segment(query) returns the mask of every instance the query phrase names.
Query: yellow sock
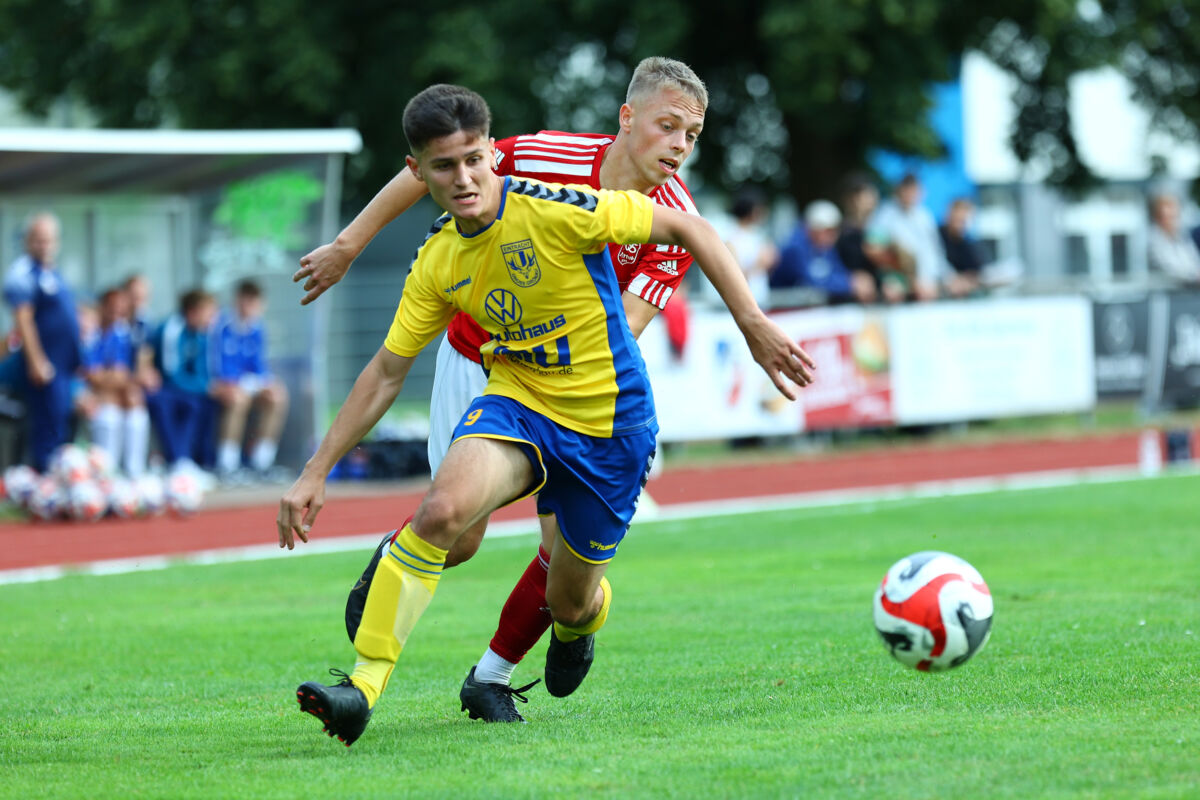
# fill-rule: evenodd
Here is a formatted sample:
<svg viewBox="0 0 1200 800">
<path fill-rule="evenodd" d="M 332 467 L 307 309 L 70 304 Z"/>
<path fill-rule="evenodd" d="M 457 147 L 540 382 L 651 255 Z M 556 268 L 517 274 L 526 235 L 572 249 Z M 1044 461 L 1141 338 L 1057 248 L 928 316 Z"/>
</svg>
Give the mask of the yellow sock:
<svg viewBox="0 0 1200 800">
<path fill-rule="evenodd" d="M 441 575 L 447 551 L 422 540 L 408 524 L 399 534 L 379 563 L 367 597 L 362 618 L 354 643 L 358 656 L 351 680 L 365 695 L 372 708 L 386 686 L 392 670 L 409 635 L 432 598 Z"/>
<path fill-rule="evenodd" d="M 606 622 L 611 603 L 612 595 L 611 585 L 606 577 L 601 577 L 600 586 L 603 593 L 603 598 L 600 610 L 592 620 L 579 627 L 568 627 L 557 622 L 554 623 L 554 634 L 561 642 L 566 643 L 573 641 L 583 636 L 597 632 Z"/>
</svg>

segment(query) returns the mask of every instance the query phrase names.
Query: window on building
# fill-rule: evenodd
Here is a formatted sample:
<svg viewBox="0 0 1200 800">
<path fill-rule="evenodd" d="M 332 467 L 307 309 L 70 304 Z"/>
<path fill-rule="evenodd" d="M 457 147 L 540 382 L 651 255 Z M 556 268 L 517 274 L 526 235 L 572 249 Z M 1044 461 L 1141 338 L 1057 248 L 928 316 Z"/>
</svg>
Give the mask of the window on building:
<svg viewBox="0 0 1200 800">
<path fill-rule="evenodd" d="M 1113 277 L 1127 277 L 1130 273 L 1130 259 L 1129 236 L 1126 232 L 1112 233 L 1110 239 Z"/>
<path fill-rule="evenodd" d="M 1066 275 L 1089 275 L 1089 259 L 1086 236 L 1076 234 L 1066 237 Z"/>
</svg>

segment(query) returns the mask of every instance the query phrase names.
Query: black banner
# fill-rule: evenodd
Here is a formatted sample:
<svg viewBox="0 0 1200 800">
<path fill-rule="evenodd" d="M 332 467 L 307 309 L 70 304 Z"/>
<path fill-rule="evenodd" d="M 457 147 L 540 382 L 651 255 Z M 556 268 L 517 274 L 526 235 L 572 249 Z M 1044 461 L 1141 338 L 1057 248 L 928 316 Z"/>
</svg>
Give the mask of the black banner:
<svg viewBox="0 0 1200 800">
<path fill-rule="evenodd" d="M 1191 293 L 1187 294 L 1177 293 L 1170 296 L 1167 316 L 1168 324 L 1161 385 L 1160 404 L 1169 407 L 1186 407 L 1200 404 L 1200 294 Z"/>
<path fill-rule="evenodd" d="M 1093 303 L 1093 328 L 1096 390 L 1099 397 L 1138 395 L 1145 390 L 1147 377 L 1149 334 L 1149 301 L 1143 298 L 1126 300 L 1098 300 Z"/>
</svg>

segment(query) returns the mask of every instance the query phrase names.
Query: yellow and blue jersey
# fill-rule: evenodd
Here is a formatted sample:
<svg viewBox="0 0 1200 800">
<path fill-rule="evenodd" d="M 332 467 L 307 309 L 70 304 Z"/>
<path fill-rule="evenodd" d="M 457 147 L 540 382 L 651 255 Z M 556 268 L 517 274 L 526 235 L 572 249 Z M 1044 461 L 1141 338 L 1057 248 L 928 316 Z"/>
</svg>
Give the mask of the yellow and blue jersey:
<svg viewBox="0 0 1200 800">
<path fill-rule="evenodd" d="M 505 177 L 497 219 L 473 235 L 460 235 L 449 214 L 440 218 L 418 250 L 384 346 L 400 356 L 414 356 L 444 329 L 456 310 L 470 314 L 492 337 L 480 349 L 489 378 L 485 394 L 509 397 L 565 427 L 590 436 L 609 437 L 642 430 L 654 424 L 653 401 L 641 354 L 628 328 L 607 245 L 645 242 L 649 236 L 654 204 L 646 195 L 543 183 Z"/>
</svg>

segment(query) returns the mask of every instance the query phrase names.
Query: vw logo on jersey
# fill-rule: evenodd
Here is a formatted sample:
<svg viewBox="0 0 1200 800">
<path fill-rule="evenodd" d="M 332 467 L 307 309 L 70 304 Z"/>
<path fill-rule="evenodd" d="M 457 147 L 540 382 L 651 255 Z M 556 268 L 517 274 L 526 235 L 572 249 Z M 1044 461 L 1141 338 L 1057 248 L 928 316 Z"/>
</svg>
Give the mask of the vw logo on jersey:
<svg viewBox="0 0 1200 800">
<path fill-rule="evenodd" d="M 515 284 L 521 287 L 529 287 L 540 281 L 541 273 L 531 240 L 527 239 L 501 245 L 501 251 L 509 270 L 510 277 Z"/>
<path fill-rule="evenodd" d="M 484 308 L 489 317 L 498 324 L 505 327 L 519 324 L 523 315 L 523 308 L 515 294 L 503 289 L 495 289 L 490 292 L 485 299 Z"/>
</svg>

